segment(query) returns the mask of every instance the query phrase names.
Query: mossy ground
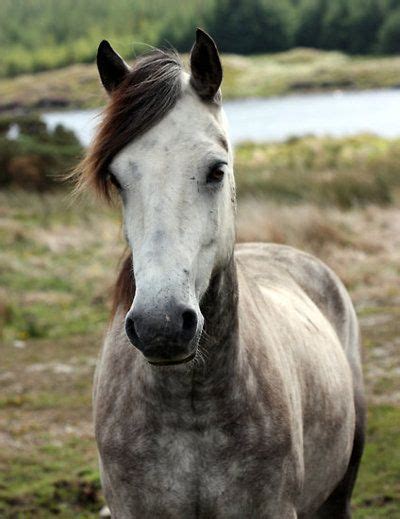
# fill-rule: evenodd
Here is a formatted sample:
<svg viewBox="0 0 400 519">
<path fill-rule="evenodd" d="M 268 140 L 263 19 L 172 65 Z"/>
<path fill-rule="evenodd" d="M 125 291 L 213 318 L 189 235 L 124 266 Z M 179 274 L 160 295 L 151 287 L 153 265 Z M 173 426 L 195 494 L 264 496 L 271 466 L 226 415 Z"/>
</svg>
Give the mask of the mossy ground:
<svg viewBox="0 0 400 519">
<path fill-rule="evenodd" d="M 10 190 L 0 192 L 0 334 L 1 341 L 0 400 L 0 516 L 5 518 L 96 517 L 103 502 L 100 488 L 90 406 L 92 377 L 109 309 L 110 291 L 120 257 L 124 249 L 118 211 L 89 201 L 72 204 L 64 192 L 38 194 Z M 400 518 L 400 382 L 399 337 L 400 211 L 391 201 L 387 206 L 365 205 L 344 211 L 333 202 L 323 208 L 304 198 L 296 204 L 271 199 L 253 199 L 246 197 L 239 206 L 238 239 L 243 240 L 270 240 L 293 245 L 315 253 L 335 269 L 349 288 L 359 314 L 363 337 L 366 384 L 369 407 L 367 445 L 353 502 L 355 519 Z M 249 175 L 253 174 L 253 161 L 249 157 Z"/>
</svg>

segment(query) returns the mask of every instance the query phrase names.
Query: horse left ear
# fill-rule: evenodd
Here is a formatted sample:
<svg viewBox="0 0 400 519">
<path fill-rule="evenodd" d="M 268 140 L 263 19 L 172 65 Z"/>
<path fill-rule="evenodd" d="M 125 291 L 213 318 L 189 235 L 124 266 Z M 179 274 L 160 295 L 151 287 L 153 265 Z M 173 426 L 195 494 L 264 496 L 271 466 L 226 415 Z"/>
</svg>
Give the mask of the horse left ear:
<svg viewBox="0 0 400 519">
<path fill-rule="evenodd" d="M 190 83 L 202 100 L 214 101 L 221 85 L 223 75 L 221 63 L 216 45 L 212 38 L 205 32 L 197 27 L 196 32 L 196 41 L 191 51 L 190 59 L 191 73 Z"/>
<path fill-rule="evenodd" d="M 111 46 L 108 41 L 103 40 L 98 47 L 97 58 L 97 65 L 101 81 L 103 85 L 109 94 L 119 85 L 130 71 L 129 67 L 119 55 Z"/>
</svg>

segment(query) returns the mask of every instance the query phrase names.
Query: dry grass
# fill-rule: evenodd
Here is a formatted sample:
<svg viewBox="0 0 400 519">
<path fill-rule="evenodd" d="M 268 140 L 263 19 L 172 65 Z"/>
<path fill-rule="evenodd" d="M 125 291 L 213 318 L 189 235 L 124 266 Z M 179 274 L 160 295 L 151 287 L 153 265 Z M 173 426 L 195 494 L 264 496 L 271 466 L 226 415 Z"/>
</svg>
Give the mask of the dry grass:
<svg viewBox="0 0 400 519">
<path fill-rule="evenodd" d="M 318 204 L 324 207 L 331 205 L 347 208 L 373 204 L 388 205 L 400 200 L 400 139 L 387 139 L 372 135 L 366 134 L 349 137 L 335 138 L 309 136 L 289 139 L 285 142 L 256 144 L 246 143 L 239 145 L 236 151 L 236 176 L 239 195 L 253 194 L 266 199 L 283 203 L 307 203 Z"/>
<path fill-rule="evenodd" d="M 110 288 L 123 246 L 118 212 L 87 200 L 72 207 L 63 193 L 41 195 L 23 192 L 0 192 L 0 334 L 2 357 L 0 373 L 0 516 L 7 518 L 27 517 L 96 518 L 102 503 L 90 413 L 91 381 L 102 334 L 107 320 Z M 398 518 L 400 461 L 396 456 L 399 448 L 400 391 L 399 328 L 400 209 L 392 206 L 386 208 L 371 206 L 344 212 L 332 206 L 324 209 L 307 204 L 284 205 L 246 198 L 239 205 L 238 240 L 256 240 L 286 243 L 314 253 L 335 269 L 349 288 L 360 318 L 365 354 L 364 364 L 370 413 L 368 445 L 355 497 L 356 519 Z"/>
<path fill-rule="evenodd" d="M 340 276 L 351 290 L 356 302 L 362 304 L 371 299 L 383 301 L 392 300 L 397 301 L 400 296 L 400 290 L 397 286 L 400 269 L 400 209 L 393 207 L 385 209 L 374 206 L 344 211 L 334 207 L 322 208 L 310 205 L 285 206 L 254 199 L 247 199 L 240 205 L 238 223 L 238 241 L 268 241 L 286 244 L 311 252 L 327 262 Z"/>
<path fill-rule="evenodd" d="M 106 100 L 106 96 L 100 84 L 95 66 L 89 65 L 77 64 L 58 70 L 22 75 L 15 78 L 0 79 L 0 108 L 30 108 L 45 109 L 51 107 L 61 108 L 70 107 L 90 107 L 103 105 Z"/>
<path fill-rule="evenodd" d="M 362 89 L 388 87 L 395 87 L 399 85 L 400 69 L 400 58 L 395 56 L 386 58 L 350 57 L 338 52 L 331 52 L 309 49 L 294 49 L 287 52 L 275 54 L 244 57 L 235 55 L 223 55 L 224 75 L 223 91 L 225 98 L 264 97 L 300 91 L 343 89 Z M 65 107 L 96 107 L 104 103 L 105 95 L 100 86 L 95 66 L 78 64 L 61 69 L 33 74 L 28 74 L 9 79 L 0 79 L 0 108 L 16 106 L 28 108 Z"/>
</svg>

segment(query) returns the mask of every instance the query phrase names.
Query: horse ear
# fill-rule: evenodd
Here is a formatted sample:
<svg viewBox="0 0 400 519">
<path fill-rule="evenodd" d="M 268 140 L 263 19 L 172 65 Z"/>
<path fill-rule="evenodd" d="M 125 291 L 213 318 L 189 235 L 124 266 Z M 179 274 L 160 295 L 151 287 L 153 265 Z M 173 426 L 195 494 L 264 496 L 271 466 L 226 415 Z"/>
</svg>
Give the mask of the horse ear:
<svg viewBox="0 0 400 519">
<path fill-rule="evenodd" d="M 114 51 L 108 41 L 103 40 L 98 47 L 97 58 L 97 65 L 101 81 L 108 93 L 110 93 L 116 88 L 117 88 L 122 81 L 130 71 L 129 67 L 119 55 L 119 54 Z"/>
<path fill-rule="evenodd" d="M 213 101 L 219 90 L 222 80 L 222 67 L 216 45 L 212 38 L 205 32 L 197 27 L 196 32 L 196 40 L 191 52 L 190 58 L 191 74 L 190 83 L 200 97 L 204 100 Z"/>
</svg>

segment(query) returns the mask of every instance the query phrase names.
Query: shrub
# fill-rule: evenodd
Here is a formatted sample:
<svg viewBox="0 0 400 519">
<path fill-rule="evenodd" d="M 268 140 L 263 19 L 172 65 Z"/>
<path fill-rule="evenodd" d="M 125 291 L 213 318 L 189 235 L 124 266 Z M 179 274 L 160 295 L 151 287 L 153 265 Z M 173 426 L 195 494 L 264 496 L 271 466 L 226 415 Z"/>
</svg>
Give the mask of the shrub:
<svg viewBox="0 0 400 519">
<path fill-rule="evenodd" d="M 43 191 L 56 186 L 59 182 L 61 175 L 71 169 L 82 152 L 81 146 L 75 135 L 61 126 L 57 126 L 53 131 L 49 130 L 44 122 L 38 116 L 26 116 L 22 117 L 0 119 L 0 188 L 9 186 Z"/>
</svg>

